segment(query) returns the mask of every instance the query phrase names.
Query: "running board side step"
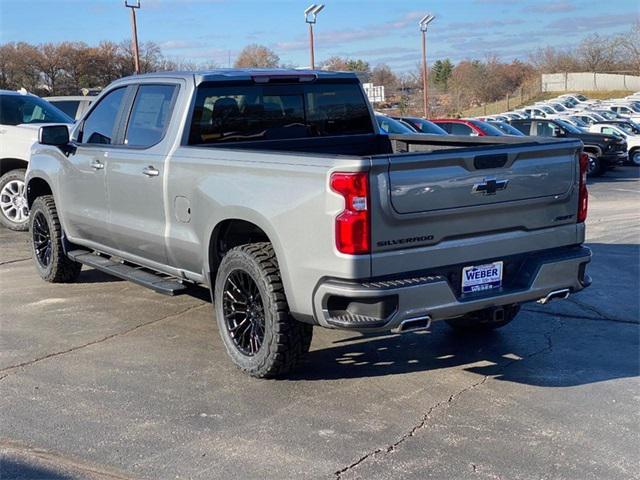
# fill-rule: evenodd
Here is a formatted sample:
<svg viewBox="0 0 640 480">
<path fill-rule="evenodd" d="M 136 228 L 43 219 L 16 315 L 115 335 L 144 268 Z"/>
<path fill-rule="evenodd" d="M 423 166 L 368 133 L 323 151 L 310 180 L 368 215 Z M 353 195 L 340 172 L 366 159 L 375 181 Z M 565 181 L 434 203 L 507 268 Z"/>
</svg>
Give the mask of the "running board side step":
<svg viewBox="0 0 640 480">
<path fill-rule="evenodd" d="M 186 293 L 187 287 L 181 282 L 175 278 L 154 273 L 145 268 L 125 263 L 114 261 L 110 258 L 85 250 L 79 249 L 67 252 L 67 256 L 73 260 L 108 274 L 137 284 L 153 290 L 158 293 L 171 296 L 178 295 Z"/>
</svg>

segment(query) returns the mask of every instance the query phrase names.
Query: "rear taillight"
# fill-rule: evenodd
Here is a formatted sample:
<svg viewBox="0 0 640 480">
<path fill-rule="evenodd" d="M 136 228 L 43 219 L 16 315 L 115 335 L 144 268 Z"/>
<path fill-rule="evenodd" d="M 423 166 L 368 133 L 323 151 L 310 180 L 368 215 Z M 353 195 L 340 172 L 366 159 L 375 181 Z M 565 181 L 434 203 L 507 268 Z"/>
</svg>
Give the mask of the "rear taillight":
<svg viewBox="0 0 640 480">
<path fill-rule="evenodd" d="M 580 154 L 579 161 L 580 174 L 579 181 L 579 200 L 577 216 L 577 223 L 585 222 L 587 217 L 588 203 L 587 174 L 589 163 L 589 156 L 584 152 Z"/>
<path fill-rule="evenodd" d="M 369 185 L 367 173 L 332 173 L 330 180 L 331 189 L 343 196 L 345 203 L 343 211 L 336 217 L 335 224 L 336 246 L 341 253 L 350 254 L 366 254 L 370 252 L 370 219 L 368 207 L 369 199 Z"/>
</svg>

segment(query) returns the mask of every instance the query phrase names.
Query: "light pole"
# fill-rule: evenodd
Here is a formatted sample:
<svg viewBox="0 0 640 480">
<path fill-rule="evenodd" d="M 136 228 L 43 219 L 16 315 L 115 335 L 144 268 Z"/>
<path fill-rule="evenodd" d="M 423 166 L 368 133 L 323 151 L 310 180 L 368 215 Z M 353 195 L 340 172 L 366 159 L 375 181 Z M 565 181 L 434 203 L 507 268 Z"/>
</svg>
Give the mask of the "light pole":
<svg viewBox="0 0 640 480">
<path fill-rule="evenodd" d="M 125 6 L 131 9 L 132 40 L 132 45 L 134 60 L 134 65 L 135 73 L 138 74 L 140 73 L 139 51 L 138 45 L 137 30 L 136 15 L 135 10 L 140 8 L 140 0 L 125 0 Z"/>
<path fill-rule="evenodd" d="M 317 16 L 324 8 L 324 4 L 313 4 L 304 11 L 305 21 L 309 26 L 310 55 L 310 66 L 312 70 L 315 69 L 314 44 L 314 39 L 313 26 L 316 22 Z"/>
<path fill-rule="evenodd" d="M 422 68 L 423 90 L 423 97 L 424 117 L 428 118 L 429 114 L 428 101 L 428 74 L 426 50 L 426 35 L 428 26 L 436 17 L 432 15 L 428 14 L 420 20 L 419 24 L 422 35 Z"/>
</svg>

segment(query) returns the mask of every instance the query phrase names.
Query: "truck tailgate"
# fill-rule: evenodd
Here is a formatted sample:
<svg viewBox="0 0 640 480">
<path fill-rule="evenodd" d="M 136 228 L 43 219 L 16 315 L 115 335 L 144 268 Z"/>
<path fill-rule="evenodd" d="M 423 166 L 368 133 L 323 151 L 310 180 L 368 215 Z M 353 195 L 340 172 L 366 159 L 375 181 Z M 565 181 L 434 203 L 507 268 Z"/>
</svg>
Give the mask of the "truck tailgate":
<svg viewBox="0 0 640 480">
<path fill-rule="evenodd" d="M 481 243 L 489 235 L 503 234 L 507 232 L 522 232 L 574 223 L 577 205 L 578 154 L 582 146 L 581 142 L 573 140 L 463 148 L 388 156 L 384 163 L 375 158 L 372 163 L 372 273 L 376 273 L 376 253 L 438 245 L 438 250 L 446 250 L 446 243 L 462 239 L 471 247 L 475 239 Z"/>
</svg>

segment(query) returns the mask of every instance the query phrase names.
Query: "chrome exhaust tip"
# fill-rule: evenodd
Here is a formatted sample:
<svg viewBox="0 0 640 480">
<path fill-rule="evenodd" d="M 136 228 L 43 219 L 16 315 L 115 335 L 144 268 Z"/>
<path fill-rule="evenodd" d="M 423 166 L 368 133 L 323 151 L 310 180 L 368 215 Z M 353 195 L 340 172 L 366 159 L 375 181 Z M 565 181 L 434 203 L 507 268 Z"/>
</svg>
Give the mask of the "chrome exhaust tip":
<svg viewBox="0 0 640 480">
<path fill-rule="evenodd" d="M 429 328 L 432 320 L 429 315 L 422 317 L 418 317 L 407 319 L 403 321 L 396 327 L 391 332 L 398 333 L 404 333 L 412 331 L 425 330 Z"/>
<path fill-rule="evenodd" d="M 538 300 L 537 303 L 542 304 L 546 304 L 554 300 L 559 300 L 568 298 L 570 294 L 570 289 L 566 288 L 568 289 L 563 289 L 550 292 L 548 295 Z"/>
</svg>

